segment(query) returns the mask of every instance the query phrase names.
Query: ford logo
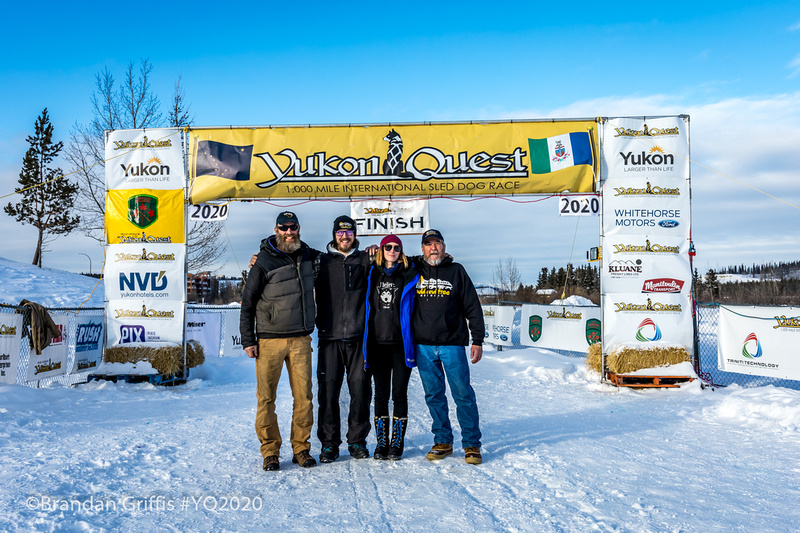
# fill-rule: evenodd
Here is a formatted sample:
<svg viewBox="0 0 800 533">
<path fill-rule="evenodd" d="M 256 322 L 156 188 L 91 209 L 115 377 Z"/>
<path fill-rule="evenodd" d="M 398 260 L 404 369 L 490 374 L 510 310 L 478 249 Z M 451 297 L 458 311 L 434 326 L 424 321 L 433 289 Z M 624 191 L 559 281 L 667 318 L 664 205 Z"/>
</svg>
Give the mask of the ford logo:
<svg viewBox="0 0 800 533">
<path fill-rule="evenodd" d="M 659 222 L 659 226 L 663 227 L 664 228 L 673 228 L 678 226 L 679 222 L 675 220 L 667 219 L 666 219 Z"/>
<path fill-rule="evenodd" d="M 507 341 L 508 339 L 507 335 L 504 334 L 500 336 L 500 339 L 503 341 Z"/>
</svg>

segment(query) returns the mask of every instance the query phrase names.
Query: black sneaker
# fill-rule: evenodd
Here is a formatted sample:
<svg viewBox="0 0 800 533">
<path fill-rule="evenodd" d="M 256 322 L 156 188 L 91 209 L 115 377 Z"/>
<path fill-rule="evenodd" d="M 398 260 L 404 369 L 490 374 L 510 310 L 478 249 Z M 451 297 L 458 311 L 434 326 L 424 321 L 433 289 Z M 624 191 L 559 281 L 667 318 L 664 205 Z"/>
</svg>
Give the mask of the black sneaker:
<svg viewBox="0 0 800 533">
<path fill-rule="evenodd" d="M 351 456 L 355 459 L 360 459 L 369 458 L 370 454 L 365 444 L 350 444 L 348 446 L 348 450 Z"/>
<path fill-rule="evenodd" d="M 268 471 L 275 471 L 279 470 L 280 466 L 277 454 L 272 456 L 268 456 L 264 458 L 263 465 L 263 470 Z"/>
<path fill-rule="evenodd" d="M 339 452 L 337 448 L 330 446 L 324 446 L 321 451 L 319 458 L 321 463 L 331 463 L 335 461 L 339 456 Z"/>
<path fill-rule="evenodd" d="M 297 464 L 304 468 L 316 466 L 316 460 L 310 455 L 308 451 L 302 451 L 293 455 L 292 463 Z"/>
</svg>

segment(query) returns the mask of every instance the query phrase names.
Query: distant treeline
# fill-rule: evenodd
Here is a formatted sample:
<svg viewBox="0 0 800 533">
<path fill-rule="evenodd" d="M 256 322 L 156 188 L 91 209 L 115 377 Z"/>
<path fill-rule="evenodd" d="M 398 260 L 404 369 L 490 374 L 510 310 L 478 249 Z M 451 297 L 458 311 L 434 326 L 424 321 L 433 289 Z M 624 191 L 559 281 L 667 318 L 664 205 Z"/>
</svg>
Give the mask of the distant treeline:
<svg viewBox="0 0 800 533">
<path fill-rule="evenodd" d="M 702 278 L 695 268 L 694 277 L 694 289 L 695 299 L 701 302 L 723 303 L 753 305 L 800 305 L 800 260 L 791 262 L 771 263 L 750 266 L 742 265 L 729 267 L 716 271 L 710 268 Z M 718 274 L 733 274 L 753 277 L 742 281 L 719 283 Z"/>
</svg>

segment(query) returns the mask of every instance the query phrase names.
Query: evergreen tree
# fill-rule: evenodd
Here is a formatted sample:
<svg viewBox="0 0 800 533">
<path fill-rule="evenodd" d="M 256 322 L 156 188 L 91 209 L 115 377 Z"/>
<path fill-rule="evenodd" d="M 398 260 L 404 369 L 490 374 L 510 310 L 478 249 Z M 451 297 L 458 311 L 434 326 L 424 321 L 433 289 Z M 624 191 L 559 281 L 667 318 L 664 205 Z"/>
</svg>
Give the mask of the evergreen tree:
<svg viewBox="0 0 800 533">
<path fill-rule="evenodd" d="M 35 122 L 34 134 L 25 138 L 30 146 L 25 155 L 19 178 L 20 188 L 15 188 L 15 192 L 21 195 L 20 201 L 15 204 L 10 203 L 3 208 L 5 212 L 23 224 L 33 225 L 38 231 L 37 243 L 32 264 L 42 267 L 43 245 L 47 244 L 49 235 L 69 234 L 78 224 L 81 218 L 73 213 L 73 205 L 78 187 L 62 177 L 63 173 L 60 168 L 51 168 L 51 165 L 63 147 L 63 142 L 53 142 L 53 129 L 46 107 Z"/>
</svg>

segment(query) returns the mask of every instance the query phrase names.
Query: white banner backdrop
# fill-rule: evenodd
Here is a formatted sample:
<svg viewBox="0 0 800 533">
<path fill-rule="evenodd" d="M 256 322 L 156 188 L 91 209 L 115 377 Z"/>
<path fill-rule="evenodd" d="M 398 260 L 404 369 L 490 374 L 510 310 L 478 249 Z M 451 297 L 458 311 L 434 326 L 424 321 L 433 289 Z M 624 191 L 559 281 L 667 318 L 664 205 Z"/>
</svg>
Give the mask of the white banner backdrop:
<svg viewBox="0 0 800 533">
<path fill-rule="evenodd" d="M 520 343 L 524 345 L 542 348 L 566 350 L 587 353 L 590 345 L 600 341 L 601 325 L 601 308 L 597 306 L 561 306 L 530 304 L 524 304 L 522 308 Z"/>
<path fill-rule="evenodd" d="M 603 175 L 607 178 L 621 178 L 641 176 L 656 177 L 689 178 L 689 150 L 687 121 L 680 117 L 622 118 L 610 118 L 603 126 Z"/>
<path fill-rule="evenodd" d="M 170 300 L 169 301 L 122 299 L 106 301 L 107 346 L 114 346 L 124 344 L 141 342 L 164 343 L 182 346 L 183 338 L 184 308 L 183 302 Z"/>
<path fill-rule="evenodd" d="M 689 183 L 687 179 L 642 177 L 632 178 L 612 178 L 605 181 L 603 186 L 604 212 L 604 231 L 606 235 L 619 234 L 648 235 L 654 238 L 679 236 L 689 238 L 690 219 Z"/>
<path fill-rule="evenodd" d="M 203 348 L 205 357 L 220 357 L 220 342 L 222 315 L 217 312 L 203 312 L 201 313 L 189 312 L 187 316 L 187 340 L 195 340 L 199 342 Z"/>
<path fill-rule="evenodd" d="M 798 346 L 800 342 L 800 308 L 780 307 L 726 306 L 720 306 L 718 337 L 718 368 L 723 371 L 785 379 L 800 380 L 800 361 Z"/>
<path fill-rule="evenodd" d="M 241 356 L 245 355 L 241 342 L 240 325 L 240 307 L 233 307 L 226 309 L 224 313 L 225 318 L 224 323 L 225 331 L 222 352 L 223 356 Z"/>
<path fill-rule="evenodd" d="M 513 321 L 516 308 L 508 306 L 492 306 L 494 313 L 493 319 L 490 324 L 487 324 L 487 332 L 486 341 L 494 345 L 509 346 L 513 346 L 512 337 Z M 484 312 L 484 321 L 486 322 L 486 317 Z"/>
<path fill-rule="evenodd" d="M 186 295 L 186 279 L 184 273 L 185 246 L 181 244 L 160 244 L 156 253 L 154 244 L 142 248 L 141 256 L 137 248 L 133 248 L 129 245 L 109 245 L 107 254 L 110 259 L 107 263 L 104 276 L 106 298 L 110 300 L 115 299 L 129 299 L 172 300 L 183 301 Z M 134 257 L 140 257 L 146 254 L 158 257 L 175 258 L 172 260 L 135 260 Z M 118 260 L 122 257 L 132 258 L 127 260 Z"/>
<path fill-rule="evenodd" d="M 485 332 L 485 342 L 490 342 L 491 336 L 491 328 L 494 323 L 496 310 L 498 306 L 492 305 L 482 305 L 482 309 L 484 318 Z"/>
<path fill-rule="evenodd" d="M 390 200 L 376 200 L 354 201 L 350 203 L 351 211 L 351 217 L 356 223 L 358 235 L 367 236 L 378 236 L 392 234 L 402 235 L 421 234 L 431 227 L 429 212 L 429 201 L 425 198 L 406 201 Z"/>
<path fill-rule="evenodd" d="M 2 313 L 0 316 L 0 383 L 15 384 L 18 366 L 23 319 L 22 314 L 16 314 Z"/>
<path fill-rule="evenodd" d="M 682 237 L 663 237 L 651 239 L 643 236 L 630 236 L 618 234 L 603 238 L 603 260 L 602 264 L 603 290 L 605 294 L 618 293 L 651 292 L 655 293 L 666 292 L 681 292 L 686 294 L 690 293 L 692 274 L 688 255 L 689 249 L 689 240 Z"/>
<path fill-rule="evenodd" d="M 659 341 L 663 345 L 683 347 L 693 354 L 693 326 L 690 294 L 665 294 L 617 293 L 605 295 L 604 322 L 604 334 L 603 345 L 611 348 L 619 344 L 640 345 L 643 349 Z"/>
<path fill-rule="evenodd" d="M 69 315 L 52 315 L 52 319 L 61 332 L 59 337 L 53 338 L 49 346 L 43 350 L 41 354 L 37 355 L 34 350 L 31 350 L 29 358 L 27 377 L 27 381 L 36 381 L 42 379 L 61 375 L 66 373 L 66 366 L 68 350 L 68 333 Z"/>
<path fill-rule="evenodd" d="M 96 370 L 102 361 L 104 317 L 97 317 L 85 317 L 76 319 L 75 340 L 74 338 L 75 350 L 75 358 L 70 373 L 86 372 Z"/>
<path fill-rule="evenodd" d="M 180 129 L 163 128 L 161 129 L 133 130 L 118 130 L 109 132 L 105 148 L 106 166 L 106 189 L 149 189 L 170 190 L 183 189 L 185 185 L 185 177 L 181 136 Z"/>
</svg>

